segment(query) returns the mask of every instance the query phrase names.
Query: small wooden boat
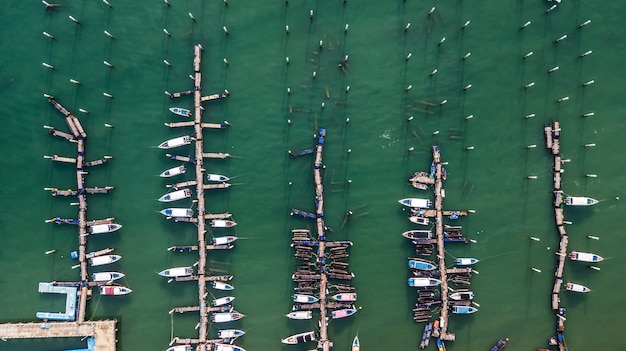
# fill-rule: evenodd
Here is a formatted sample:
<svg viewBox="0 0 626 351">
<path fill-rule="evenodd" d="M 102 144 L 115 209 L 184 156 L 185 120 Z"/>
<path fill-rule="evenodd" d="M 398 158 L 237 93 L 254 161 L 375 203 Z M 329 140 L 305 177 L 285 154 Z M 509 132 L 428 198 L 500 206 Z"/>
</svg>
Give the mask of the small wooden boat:
<svg viewBox="0 0 626 351">
<path fill-rule="evenodd" d="M 572 283 L 568 282 L 566 285 L 566 290 L 569 291 L 582 293 L 586 293 L 590 291 L 591 290 L 587 287 L 580 284 Z"/>
<path fill-rule="evenodd" d="M 187 267 L 175 267 L 164 270 L 158 273 L 159 275 L 170 278 L 179 277 L 189 276 L 193 274 L 193 268 L 189 266 L 185 266 Z"/>
<path fill-rule="evenodd" d="M 187 171 L 186 170 L 185 166 L 181 165 L 167 170 L 161 173 L 160 176 L 161 177 L 168 178 L 176 175 L 183 174 Z"/>
<path fill-rule="evenodd" d="M 213 245 L 226 245 L 231 243 L 237 240 L 238 238 L 235 236 L 223 236 L 221 237 L 217 237 L 213 238 Z"/>
<path fill-rule="evenodd" d="M 509 338 L 504 338 L 506 339 L 501 339 L 492 347 L 491 351 L 500 351 L 504 349 L 506 345 L 509 340 Z"/>
<path fill-rule="evenodd" d="M 429 343 L 432 334 L 433 328 L 433 323 L 431 322 L 432 323 L 427 323 L 424 328 L 424 330 L 421 341 L 419 347 L 419 348 L 423 349 L 427 347 Z"/>
<path fill-rule="evenodd" d="M 245 334 L 245 331 L 240 330 L 236 329 L 226 329 L 222 330 L 218 330 L 218 338 L 232 341 Z"/>
<path fill-rule="evenodd" d="M 408 181 L 412 183 L 412 182 L 416 182 L 419 181 L 419 180 L 427 177 L 430 178 L 429 174 L 426 172 L 416 172 L 410 177 L 409 177 Z"/>
<path fill-rule="evenodd" d="M 122 256 L 118 255 L 102 255 L 104 256 L 99 256 L 91 258 L 89 260 L 91 266 L 97 266 L 104 265 L 116 262 L 122 258 Z"/>
<path fill-rule="evenodd" d="M 212 283 L 212 287 L 217 290 L 221 290 L 226 291 L 234 290 L 234 287 L 231 285 L 224 282 L 219 281 L 215 281 L 213 282 Z"/>
<path fill-rule="evenodd" d="M 124 273 L 116 272 L 100 272 L 96 273 L 92 273 L 92 281 L 95 282 L 108 282 L 123 278 L 125 275 Z"/>
<path fill-rule="evenodd" d="M 191 197 L 191 190 L 187 189 L 181 189 L 183 190 L 179 190 L 172 192 L 168 193 L 159 198 L 158 201 L 163 202 L 170 202 L 179 200 Z"/>
<path fill-rule="evenodd" d="M 399 200 L 399 203 L 405 206 L 413 208 L 428 208 L 433 205 L 432 204 L 431 200 L 418 198 L 407 198 Z"/>
<path fill-rule="evenodd" d="M 237 225 L 237 223 L 231 220 L 227 220 L 215 219 L 211 221 L 211 226 L 214 228 L 226 228 L 233 227 Z"/>
<path fill-rule="evenodd" d="M 419 277 L 417 278 L 413 277 L 408 279 L 408 285 L 412 287 L 424 287 L 437 286 L 441 284 L 441 280 L 436 279 L 432 278 L 425 278 Z"/>
<path fill-rule="evenodd" d="M 176 107 L 171 107 L 173 108 L 169 108 L 169 111 L 177 115 L 184 117 L 189 117 L 192 115 L 190 110 L 182 108 Z"/>
<path fill-rule="evenodd" d="M 124 286 L 100 286 L 100 294 L 103 295 L 108 295 L 112 296 L 125 295 L 131 293 L 132 291 L 131 289 Z"/>
<path fill-rule="evenodd" d="M 465 290 L 459 290 L 449 295 L 450 300 L 473 300 L 475 294 L 471 291 Z"/>
<path fill-rule="evenodd" d="M 456 265 L 462 266 L 466 266 L 475 264 L 475 263 L 479 262 L 479 260 L 475 258 L 457 258 L 455 261 Z"/>
<path fill-rule="evenodd" d="M 357 294 L 355 293 L 340 293 L 333 295 L 331 298 L 336 301 L 339 301 L 352 302 L 357 300 Z"/>
<path fill-rule="evenodd" d="M 410 222 L 421 225 L 428 225 L 430 222 L 429 218 L 420 216 L 410 216 L 409 218 Z"/>
<path fill-rule="evenodd" d="M 166 349 L 165 351 L 192 351 L 192 346 L 190 345 L 175 345 L 177 346 L 172 346 Z"/>
<path fill-rule="evenodd" d="M 338 319 L 347 317 L 352 315 L 358 311 L 354 308 L 349 308 L 347 309 L 343 309 L 335 310 L 331 312 L 331 317 L 334 319 Z"/>
<path fill-rule="evenodd" d="M 320 300 L 316 297 L 311 295 L 301 294 L 294 294 L 293 296 L 293 300 L 294 302 L 303 303 L 314 303 Z"/>
<path fill-rule="evenodd" d="M 193 210 L 192 210 L 188 208 L 167 208 L 160 211 L 161 214 L 169 218 L 178 218 L 189 217 L 193 217 Z"/>
<path fill-rule="evenodd" d="M 286 316 L 291 319 L 302 320 L 308 320 L 312 318 L 312 311 L 308 310 L 310 311 L 295 311 L 288 314 Z"/>
<path fill-rule="evenodd" d="M 231 296 L 225 296 L 227 297 L 223 297 L 215 299 L 212 301 L 212 305 L 217 307 L 218 306 L 226 305 L 235 300 L 235 297 Z"/>
<path fill-rule="evenodd" d="M 223 175 L 215 174 L 207 174 L 207 179 L 208 181 L 217 182 L 226 182 L 230 180 L 230 178 Z"/>
<path fill-rule="evenodd" d="M 308 331 L 310 332 L 306 332 L 292 335 L 288 337 L 281 340 L 282 343 L 287 344 L 293 345 L 301 343 L 311 342 L 316 340 L 316 336 L 314 331 Z"/>
<path fill-rule="evenodd" d="M 175 138 L 165 141 L 158 146 L 158 148 L 163 149 L 169 149 L 187 145 L 191 144 L 191 137 L 187 135 Z"/>
<path fill-rule="evenodd" d="M 123 227 L 122 226 L 122 225 L 114 223 L 109 223 L 111 224 L 105 224 L 93 225 L 88 227 L 88 232 L 91 234 L 97 234 L 110 233 L 118 230 Z"/>
<path fill-rule="evenodd" d="M 246 351 L 245 349 L 237 345 L 225 344 L 215 344 L 215 346 L 214 351 Z"/>
<path fill-rule="evenodd" d="M 603 261 L 603 257 L 599 255 L 591 253 L 572 251 L 569 256 L 571 260 L 575 261 L 590 262 L 599 262 Z"/>
<path fill-rule="evenodd" d="M 360 351 L 360 342 L 357 335 L 353 340 L 352 345 L 351 351 Z"/>
<path fill-rule="evenodd" d="M 476 312 L 477 310 L 477 308 L 470 306 L 466 306 L 454 305 L 456 306 L 452 306 L 452 313 L 459 314 L 471 314 Z"/>
<path fill-rule="evenodd" d="M 425 239 L 431 239 L 432 237 L 432 231 L 428 230 L 411 230 L 403 233 L 402 232 L 402 236 L 410 240 Z"/>
<path fill-rule="evenodd" d="M 428 185 L 428 184 L 421 183 L 416 181 L 414 181 L 411 183 L 414 188 L 421 190 L 427 190 L 429 186 Z"/>
<path fill-rule="evenodd" d="M 445 345 L 442 340 L 438 338 L 439 339 L 435 339 L 437 340 L 437 345 L 438 351 L 446 351 Z"/>
<path fill-rule="evenodd" d="M 567 196 L 565 199 L 565 204 L 569 206 L 590 206 L 599 203 L 599 201 L 595 199 L 588 197 L 577 197 Z"/>
<path fill-rule="evenodd" d="M 424 260 L 415 258 L 411 258 L 413 259 L 409 259 L 408 264 L 409 268 L 412 269 L 431 271 L 436 269 L 437 267 L 435 264 L 429 261 Z"/>
<path fill-rule="evenodd" d="M 211 316 L 211 318 L 212 322 L 216 323 L 220 323 L 234 321 L 238 320 L 246 316 L 238 312 L 234 311 L 235 312 L 214 313 Z"/>
</svg>

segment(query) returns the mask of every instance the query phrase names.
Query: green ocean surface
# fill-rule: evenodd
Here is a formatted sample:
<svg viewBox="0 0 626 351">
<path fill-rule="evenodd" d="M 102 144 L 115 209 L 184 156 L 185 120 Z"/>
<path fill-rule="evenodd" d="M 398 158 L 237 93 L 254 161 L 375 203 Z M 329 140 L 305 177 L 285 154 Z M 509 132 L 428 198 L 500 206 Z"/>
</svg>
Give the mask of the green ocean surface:
<svg viewBox="0 0 626 351">
<path fill-rule="evenodd" d="M 236 235 L 241 238 L 232 251 L 209 254 L 209 267 L 215 274 L 232 273 L 236 310 L 248 316 L 232 325 L 211 327 L 210 338 L 219 328 L 234 327 L 248 331 L 236 342 L 248 350 L 306 350 L 314 346 L 284 346 L 279 339 L 318 327 L 316 321 L 289 321 L 293 284 L 290 277 L 298 264 L 290 247 L 291 228 L 314 228 L 313 221 L 288 215 L 291 208 L 314 210 L 313 157 L 288 158 L 288 152 L 312 147 L 318 127 L 328 129 L 324 156 L 325 220 L 332 231 L 328 240 L 352 240 L 349 262 L 362 309 L 351 318 L 330 322 L 329 334 L 337 350 L 346 350 L 357 333 L 365 350 L 417 349 L 424 326 L 411 320 L 417 292 L 407 286 L 406 258 L 413 255 L 412 246 L 399 234 L 414 227 L 397 201 L 401 198 L 433 196 L 412 188 L 405 179 L 414 172 L 430 167 L 432 144 L 440 147 L 447 171 L 445 209 L 475 209 L 476 213 L 457 221 L 477 244 L 446 244 L 450 266 L 454 257 L 479 257 L 471 287 L 481 308 L 473 316 L 451 316 L 449 329 L 457 335 L 447 350 L 488 350 L 499 338 L 510 337 L 506 350 L 532 350 L 544 346 L 556 327 L 550 301 L 558 240 L 552 206 L 552 158 L 543 145 L 543 125 L 559 119 L 565 166 L 563 189 L 567 194 L 594 197 L 602 202 L 590 208 L 566 208 L 571 250 L 590 251 L 606 257 L 598 272 L 583 264 L 567 262 L 564 279 L 591 287 L 587 295 L 560 294 L 567 313 L 565 337 L 570 350 L 626 349 L 626 341 L 621 338 L 626 267 L 623 263 L 625 159 L 622 155 L 625 131 L 622 81 L 626 73 L 622 2 L 564 1 L 550 13 L 545 1 L 317 1 L 196 1 L 111 1 L 112 9 L 100 1 L 57 1 L 63 6 L 47 11 L 39 1 L 8 1 L 0 9 L 0 94 L 2 98 L 0 218 L 0 322 L 35 321 L 35 312 L 63 310 L 64 298 L 38 294 L 37 282 L 78 280 L 69 253 L 77 248 L 76 227 L 43 223 L 53 217 L 76 218 L 75 198 L 53 198 L 43 187 L 76 188 L 73 166 L 44 160 L 43 155 L 76 156 L 75 145 L 49 135 L 43 124 L 67 131 L 63 117 L 42 96 L 49 93 L 77 116 L 88 134 L 86 156 L 89 161 L 111 154 L 111 162 L 88 170 L 87 186 L 115 186 L 111 195 L 89 195 L 88 219 L 113 217 L 124 227 L 116 233 L 89 239 L 89 251 L 112 247 L 124 258 L 108 269 L 127 273 L 121 283 L 135 290 L 122 298 L 94 295 L 88 304 L 88 319 L 118 319 L 118 350 L 166 350 L 172 336 L 197 338 L 198 314 L 168 315 L 170 308 L 197 304 L 196 283 L 170 283 L 155 273 L 177 265 L 192 265 L 198 258 L 194 253 L 171 253 L 167 247 L 197 243 L 195 225 L 168 221 L 157 212 L 168 206 L 157 202 L 170 182 L 193 179 L 192 167 L 183 178 L 161 179 L 158 174 L 181 163 L 169 160 L 156 145 L 170 138 L 193 133 L 190 129 L 168 129 L 163 123 L 184 120 L 168 112 L 168 107 L 193 107 L 191 96 L 172 101 L 164 93 L 191 89 L 193 44 L 203 45 L 203 95 L 229 90 L 229 99 L 204 103 L 206 122 L 230 121 L 228 130 L 205 130 L 206 152 L 229 152 L 235 158 L 205 161 L 208 172 L 232 176 L 233 188 L 206 192 L 208 212 L 231 212 L 238 224 L 233 230 L 216 229 L 207 236 Z M 58 350 L 81 347 L 85 342 L 70 340 L 0 340 L 0 350 Z M 193 155 L 192 147 L 173 150 L 176 155 Z M 182 201 L 174 206 L 191 207 L 191 201 Z M 344 214 L 351 209 L 353 216 L 344 223 Z"/>
</svg>

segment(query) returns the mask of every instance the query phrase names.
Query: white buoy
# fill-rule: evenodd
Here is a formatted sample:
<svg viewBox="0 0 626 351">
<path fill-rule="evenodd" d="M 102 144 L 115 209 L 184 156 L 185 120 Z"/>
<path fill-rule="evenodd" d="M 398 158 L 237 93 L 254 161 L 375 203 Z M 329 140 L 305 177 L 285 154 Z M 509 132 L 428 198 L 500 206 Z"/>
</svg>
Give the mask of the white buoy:
<svg viewBox="0 0 626 351">
<path fill-rule="evenodd" d="M 229 32 L 226 26 L 223 26 L 223 30 L 226 35 L 229 35 Z"/>
<path fill-rule="evenodd" d="M 109 98 L 113 98 L 114 97 L 110 94 L 105 92 L 103 94 L 104 96 Z"/>
<path fill-rule="evenodd" d="M 412 89 L 412 85 L 408 85 L 405 89 L 405 91 L 410 91 L 408 90 Z"/>
<path fill-rule="evenodd" d="M 168 36 L 171 36 L 170 32 L 165 28 L 163 28 L 163 32 Z"/>
<path fill-rule="evenodd" d="M 164 91 L 164 94 L 171 97 L 171 93 L 167 92 L 169 91 Z"/>
<path fill-rule="evenodd" d="M 552 73 L 558 70 L 559 68 L 559 66 L 556 66 L 552 68 L 548 71 L 548 73 Z"/>
<path fill-rule="evenodd" d="M 472 119 L 474 117 L 473 113 L 472 115 L 469 115 L 464 118 L 467 120 Z"/>
<path fill-rule="evenodd" d="M 440 106 L 445 104 L 449 101 L 446 99 L 442 100 L 439 104 Z"/>
<path fill-rule="evenodd" d="M 585 21 L 578 26 L 580 28 L 581 28 L 589 24 L 590 22 L 591 24 L 591 20 L 589 19 Z"/>
<path fill-rule="evenodd" d="M 463 89 L 463 90 L 467 90 L 471 88 L 472 86 L 472 84 L 470 84 L 466 85 Z"/>
<path fill-rule="evenodd" d="M 69 17 L 68 15 L 69 19 L 78 24 L 80 24 L 80 23 L 77 19 L 70 15 Z"/>
<path fill-rule="evenodd" d="M 529 52 L 522 57 L 524 59 L 525 59 L 533 55 L 533 52 L 531 51 Z"/>
<path fill-rule="evenodd" d="M 529 114 L 525 116 L 526 119 L 535 117 L 536 116 L 533 112 L 532 114 Z"/>
<path fill-rule="evenodd" d="M 476 148 L 473 146 L 468 146 L 467 145 L 466 150 L 473 150 Z"/>
<path fill-rule="evenodd" d="M 47 68 L 51 69 L 55 69 L 53 68 L 55 67 L 47 63 L 43 62 L 42 65 Z"/>
<path fill-rule="evenodd" d="M 351 149 L 347 149 L 347 153 L 351 153 L 352 150 Z"/>
<path fill-rule="evenodd" d="M 442 45 L 445 41 L 446 39 L 444 36 L 438 43 L 438 45 Z"/>
<path fill-rule="evenodd" d="M 531 23 L 531 21 L 528 21 L 526 22 L 519 28 L 523 29 L 530 25 Z"/>
<path fill-rule="evenodd" d="M 536 237 L 531 236 L 530 239 L 534 241 L 540 241 L 540 239 Z"/>
<path fill-rule="evenodd" d="M 594 147 L 597 145 L 594 143 L 587 143 L 589 144 L 585 144 L 584 147 Z"/>
<path fill-rule="evenodd" d="M 82 84 L 80 82 L 74 79 L 70 79 L 69 81 L 74 84 L 78 85 Z"/>
<path fill-rule="evenodd" d="M 527 89 L 535 85 L 535 82 L 532 82 L 527 84 L 523 87 L 526 89 Z"/>
<path fill-rule="evenodd" d="M 591 54 L 592 52 L 592 50 L 588 50 L 590 51 L 587 51 L 584 53 L 579 56 L 582 57 L 583 57 Z"/>
<path fill-rule="evenodd" d="M 555 40 L 555 43 L 557 43 L 567 38 L 567 35 L 565 34 Z"/>
<path fill-rule="evenodd" d="M 103 61 L 103 64 L 111 68 L 113 67 L 113 65 L 107 61 Z"/>
<path fill-rule="evenodd" d="M 169 67 L 171 67 L 171 64 L 165 59 L 164 58 L 163 63 Z"/>
<path fill-rule="evenodd" d="M 89 113 L 88 110 L 81 108 L 79 108 L 79 111 L 82 113 L 88 114 Z"/>
<path fill-rule="evenodd" d="M 557 102 L 561 102 L 569 100 L 569 97 L 567 96 L 563 97 L 562 97 L 557 100 Z"/>
<path fill-rule="evenodd" d="M 527 145 L 526 147 L 527 149 L 536 148 L 537 145 L 535 144 L 530 144 L 532 145 Z"/>
<path fill-rule="evenodd" d="M 195 23 L 196 20 L 192 13 L 190 12 L 189 11 L 188 15 Z"/>
<path fill-rule="evenodd" d="M 587 117 L 594 116 L 595 114 L 594 112 L 591 112 L 583 114 L 583 117 Z"/>
<path fill-rule="evenodd" d="M 114 37 L 111 33 L 106 30 L 105 29 L 104 34 L 113 39 L 114 39 Z"/>
<path fill-rule="evenodd" d="M 531 267 L 531 270 L 535 271 L 533 272 L 541 273 L 541 270 L 534 267 Z"/>
<path fill-rule="evenodd" d="M 462 59 L 465 60 L 471 56 L 471 52 L 469 52 L 465 54 Z"/>
<path fill-rule="evenodd" d="M 465 22 L 461 28 L 461 29 L 465 29 L 470 23 L 469 19 L 468 21 Z"/>
<path fill-rule="evenodd" d="M 587 86 L 595 83 L 595 80 L 590 80 L 582 84 L 582 86 Z"/>
<path fill-rule="evenodd" d="M 599 240 L 599 237 L 590 235 L 586 236 L 590 239 L 595 240 Z"/>
<path fill-rule="evenodd" d="M 430 75 L 432 76 L 435 75 L 438 71 L 438 69 L 433 69 L 435 70 L 431 71 Z"/>
<path fill-rule="evenodd" d="M 109 7 L 112 8 L 112 5 L 106 0 L 102 0 L 104 4 L 105 4 Z"/>
<path fill-rule="evenodd" d="M 410 21 L 409 24 L 408 22 L 404 28 L 405 33 L 409 29 L 411 25 Z"/>
<path fill-rule="evenodd" d="M 45 36 L 51 39 L 55 39 L 54 36 L 44 31 L 43 34 Z"/>
</svg>

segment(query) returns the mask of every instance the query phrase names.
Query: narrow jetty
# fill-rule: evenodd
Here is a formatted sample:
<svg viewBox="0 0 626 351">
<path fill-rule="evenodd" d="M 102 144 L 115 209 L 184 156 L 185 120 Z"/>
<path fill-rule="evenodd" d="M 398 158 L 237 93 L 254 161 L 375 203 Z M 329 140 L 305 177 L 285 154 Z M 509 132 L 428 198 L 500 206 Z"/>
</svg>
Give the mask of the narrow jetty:
<svg viewBox="0 0 626 351">
<path fill-rule="evenodd" d="M 207 227 L 206 220 L 231 218 L 231 213 L 214 214 L 206 213 L 205 190 L 212 189 L 224 189 L 230 187 L 229 183 L 211 184 L 204 184 L 205 172 L 204 158 L 224 159 L 231 156 L 225 153 L 207 153 L 203 151 L 203 128 L 222 129 L 226 128 L 226 124 L 216 124 L 204 123 L 202 114 L 204 110 L 202 102 L 228 97 L 227 93 L 211 95 L 220 97 L 210 98 L 201 95 L 202 75 L 200 71 L 202 47 L 198 44 L 194 46 L 194 89 L 187 91 L 170 94 L 171 99 L 192 95 L 194 99 L 193 122 L 165 123 L 170 128 L 194 126 L 195 153 L 193 157 L 168 154 L 165 155 L 174 160 L 192 163 L 195 167 L 195 180 L 168 185 L 167 187 L 175 189 L 195 186 L 196 190 L 198 212 L 196 217 L 175 218 L 176 221 L 194 222 L 197 226 L 197 245 L 172 246 L 167 250 L 174 252 L 187 252 L 194 251 L 198 252 L 197 273 L 191 276 L 175 277 L 172 281 L 197 281 L 198 287 L 198 306 L 174 307 L 169 313 L 199 312 L 198 339 L 174 338 L 169 345 L 185 345 L 193 348 L 197 351 L 204 351 L 213 350 L 216 343 L 224 342 L 224 340 L 207 339 L 210 323 L 210 314 L 217 312 L 233 312 L 232 306 L 210 307 L 208 300 L 207 283 L 218 281 L 227 281 L 232 279 L 232 275 L 211 276 L 207 268 L 207 252 L 214 250 L 228 250 L 233 248 L 233 244 L 225 245 L 211 245 L 206 238 Z"/>
<path fill-rule="evenodd" d="M 550 339 L 550 343 L 557 346 L 560 351 L 566 351 L 567 348 L 564 337 L 565 308 L 560 306 L 560 299 L 559 295 L 563 284 L 563 275 L 567 251 L 568 238 L 565 227 L 563 208 L 563 194 L 561 186 L 563 169 L 562 166 L 563 161 L 560 151 L 560 134 L 561 130 L 559 121 L 556 121 L 551 124 L 544 127 L 544 132 L 546 140 L 546 147 L 550 152 L 553 157 L 553 204 L 555 217 L 555 221 L 559 235 L 559 248 L 556 254 L 555 280 L 551 294 L 551 308 L 556 314 L 556 335 Z"/>
<path fill-rule="evenodd" d="M 313 170 L 313 176 L 315 184 L 315 213 L 292 209 L 291 215 L 298 215 L 316 220 L 316 238 L 311 238 L 309 229 L 292 229 L 292 245 L 296 250 L 295 257 L 300 260 L 305 261 L 292 276 L 292 280 L 297 283 L 296 292 L 315 297 L 317 301 L 310 303 L 296 303 L 293 307 L 293 311 L 318 309 L 320 311 L 318 324 L 319 328 L 319 337 L 317 343 L 317 350 L 328 351 L 333 347 L 333 343 L 328 337 L 329 312 L 333 319 L 340 318 L 340 311 L 348 311 L 349 315 L 356 311 L 351 301 L 342 303 L 328 300 L 327 295 L 331 291 L 354 293 L 354 288 L 340 283 L 330 284 L 329 279 L 348 281 L 354 279 L 354 274 L 347 271 L 348 262 L 344 262 L 348 257 L 347 249 L 353 244 L 348 241 L 342 241 L 326 242 L 326 228 L 324 220 L 324 191 L 321 171 L 323 167 L 322 162 L 324 145 L 326 137 L 326 129 L 320 128 L 316 139 L 317 143 L 315 147 L 301 152 L 290 153 L 290 157 L 315 154 Z M 328 310 L 335 310 L 337 314 Z"/>
</svg>

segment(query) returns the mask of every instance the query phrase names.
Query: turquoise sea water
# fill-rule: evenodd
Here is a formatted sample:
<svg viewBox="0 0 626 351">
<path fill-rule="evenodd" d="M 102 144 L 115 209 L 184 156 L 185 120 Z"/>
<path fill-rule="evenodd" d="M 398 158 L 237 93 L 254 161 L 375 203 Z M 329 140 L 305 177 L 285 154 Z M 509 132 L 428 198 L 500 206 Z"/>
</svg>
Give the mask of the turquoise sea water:
<svg viewBox="0 0 626 351">
<path fill-rule="evenodd" d="M 324 126 L 328 134 L 325 158 L 326 222 L 333 230 L 330 239 L 353 240 L 350 263 L 362 310 L 349 319 L 331 322 L 330 334 L 337 350 L 346 349 L 357 332 L 365 350 L 417 348 L 423 327 L 411 321 L 415 292 L 406 286 L 406 260 L 412 248 L 399 234 L 411 227 L 396 200 L 421 194 L 405 181 L 413 171 L 428 170 L 431 144 L 439 144 L 448 172 L 445 207 L 451 209 L 473 208 L 478 212 L 459 222 L 477 244 L 447 246 L 450 257 L 467 256 L 481 259 L 471 283 L 481 309 L 472 316 L 452 316 L 449 327 L 458 339 L 446 345 L 449 350 L 486 350 L 503 336 L 512 339 L 506 350 L 533 350 L 553 335 L 555 318 L 549 307 L 557 238 L 551 205 L 551 158 L 543 146 L 543 124 L 556 119 L 562 121 L 562 154 L 572 162 L 565 164 L 564 191 L 569 194 L 591 196 L 603 201 L 592 208 L 566 210 L 571 249 L 596 252 L 606 258 L 598 272 L 568 261 L 565 278 L 589 286 L 593 292 L 583 296 L 562 293 L 562 304 L 567 308 L 566 339 L 571 350 L 626 349 L 626 341 L 620 339 L 622 291 L 626 288 L 622 249 L 625 175 L 622 90 L 625 51 L 620 2 L 595 3 L 566 0 L 548 15 L 544 1 L 461 1 L 422 3 L 415 1 L 290 1 L 228 1 L 170 1 L 171 6 L 155 1 L 113 2 L 113 10 L 98 1 L 64 1 L 56 11 L 46 11 L 39 2 L 11 1 L 0 9 L 0 93 L 3 97 L 0 145 L 3 149 L 0 227 L 0 321 L 33 321 L 36 312 L 62 310 L 64 300 L 37 294 L 37 282 L 78 279 L 68 254 L 78 246 L 74 227 L 44 224 L 45 218 L 76 216 L 72 198 L 52 198 L 43 187 L 74 188 L 75 180 L 71 165 L 53 164 L 42 155 L 75 156 L 75 146 L 47 134 L 43 124 L 66 130 L 64 121 L 42 95 L 51 94 L 79 117 L 88 134 L 87 159 L 115 156 L 109 164 L 90 170 L 87 186 L 115 186 L 112 194 L 89 196 L 89 219 L 115 217 L 125 228 L 109 236 L 90 239 L 89 250 L 112 247 L 124 257 L 113 269 L 127 273 L 123 283 L 135 291 L 129 296 L 113 298 L 94 296 L 88 307 L 89 318 L 118 318 L 120 350 L 165 350 L 172 336 L 195 337 L 196 314 L 168 316 L 170 308 L 197 303 L 195 283 L 168 284 L 154 273 L 171 266 L 193 264 L 198 256 L 166 252 L 167 246 L 195 243 L 195 226 L 167 221 L 156 212 L 164 207 L 155 200 L 167 191 L 159 173 L 177 164 L 153 146 L 187 131 L 164 128 L 163 123 L 181 120 L 167 111 L 168 106 L 192 107 L 191 98 L 172 102 L 164 93 L 191 89 L 193 44 L 203 44 L 203 91 L 207 94 L 228 89 L 232 95 L 225 101 L 206 103 L 205 119 L 212 122 L 230 121 L 228 131 L 205 131 L 206 151 L 229 152 L 238 158 L 206 161 L 208 171 L 235 177 L 236 187 L 207 193 L 209 212 L 231 212 L 238 223 L 235 231 L 215 231 L 215 235 L 233 233 L 243 238 L 231 252 L 210 254 L 210 266 L 216 273 L 234 273 L 236 309 L 248 316 L 232 326 L 249 331 L 238 343 L 249 350 L 305 350 L 281 345 L 280 338 L 316 327 L 315 323 L 287 320 L 293 286 L 290 277 L 297 263 L 289 246 L 291 227 L 314 227 L 311 221 L 288 216 L 290 208 L 313 210 L 312 158 L 288 159 L 287 151 L 311 147 L 317 127 Z M 0 350 L 54 350 L 79 347 L 80 340 L 1 342 Z M 350 209 L 355 215 L 343 226 L 343 214 Z M 336 66 L 349 54 L 345 72 Z M 53 42 L 41 34 L 43 30 L 57 37 Z M 67 18 L 70 14 L 82 22 L 78 26 Z M 529 19 L 533 23 L 522 31 L 518 28 Z M 582 29 L 577 28 L 588 18 L 593 22 Z M 42 66 L 42 61 L 55 66 L 53 71 Z M 114 41 L 102 33 L 105 29 L 115 36 Z M 193 149 L 175 150 L 186 156 Z M 580 87 L 592 78 L 596 84 Z"/>
</svg>

